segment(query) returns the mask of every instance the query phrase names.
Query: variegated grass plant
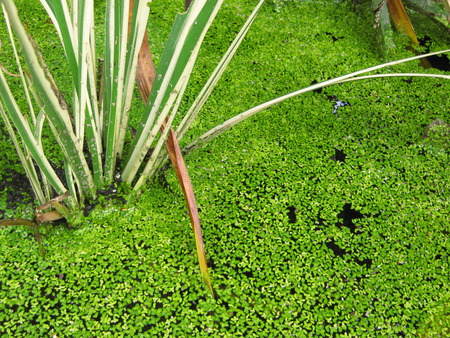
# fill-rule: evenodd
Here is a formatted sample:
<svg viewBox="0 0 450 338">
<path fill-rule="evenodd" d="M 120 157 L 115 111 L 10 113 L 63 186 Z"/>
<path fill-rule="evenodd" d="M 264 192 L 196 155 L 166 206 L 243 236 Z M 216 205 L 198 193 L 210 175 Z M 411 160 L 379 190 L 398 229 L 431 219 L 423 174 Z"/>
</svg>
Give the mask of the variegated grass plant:
<svg viewBox="0 0 450 338">
<path fill-rule="evenodd" d="M 94 27 L 94 0 L 40 0 L 52 21 L 60 38 L 71 77 L 71 103 L 65 101 L 35 45 L 22 24 L 13 0 L 0 0 L 3 9 L 26 102 L 26 107 L 20 106 L 8 82 L 11 72 L 0 71 L 0 111 L 41 208 L 53 207 L 66 218 L 81 207 L 87 198 L 96 198 L 97 190 L 113 181 L 118 169 L 121 180 L 131 185 L 133 192 L 137 192 L 150 177 L 167 161 L 168 155 L 164 145 L 169 141 L 176 144 L 188 130 L 245 36 L 264 0 L 259 2 L 189 109 L 179 110 L 180 104 L 204 37 L 223 1 L 219 0 L 194 0 L 186 12 L 177 16 L 160 60 L 155 79 L 148 96 L 136 134 L 125 153 L 125 141 L 140 49 L 146 28 L 149 13 L 148 0 L 107 0 L 104 33 L 103 75 L 98 74 L 98 47 Z M 389 76 L 422 76 L 450 78 L 445 75 L 421 74 L 388 74 L 362 75 L 382 68 L 423 57 L 418 56 L 373 67 L 310 86 L 262 104 L 238 115 L 209 131 L 185 148 L 186 153 L 256 113 L 282 101 L 312 90 L 348 81 Z M 42 142 L 44 126 L 47 122 L 63 154 L 65 176 L 61 177 L 51 164 Z M 195 200 L 193 205 L 188 203 L 196 239 L 198 255 L 202 274 L 211 289 L 199 222 L 194 226 Z M 173 125 L 176 115 L 188 110 L 177 127 Z M 189 183 L 184 190 L 186 198 L 193 193 Z M 54 194 L 66 197 L 64 207 L 61 196 L 54 198 Z M 180 159 L 180 148 L 175 156 Z"/>
<path fill-rule="evenodd" d="M 77 211 L 87 198 L 95 199 L 99 188 L 113 181 L 118 169 L 121 180 L 131 185 L 133 193 L 138 191 L 147 179 L 153 175 L 168 158 L 163 146 L 171 133 L 174 141 L 172 124 L 177 113 L 203 39 L 223 1 L 219 0 L 195 0 L 186 12 L 177 16 L 165 47 L 142 115 L 142 119 L 127 153 L 123 152 L 136 74 L 136 68 L 149 14 L 148 0 L 107 0 L 104 33 L 103 75 L 98 74 L 98 47 L 94 27 L 94 0 L 40 0 L 55 27 L 65 53 L 65 57 L 71 76 L 71 102 L 66 102 L 34 43 L 21 22 L 13 0 L 0 0 L 5 17 L 14 52 L 18 74 L 21 78 L 23 93 L 27 103 L 26 107 L 20 106 L 9 85 L 7 78 L 12 72 L 0 71 L 0 112 L 13 141 L 37 199 L 42 206 L 52 206 L 65 218 L 71 218 L 69 211 Z M 182 125 L 187 128 L 200 109 L 245 35 L 264 1 L 260 0 L 258 4 L 196 102 L 184 118 Z M 42 143 L 45 122 L 49 125 L 63 155 L 65 176 L 61 178 L 52 165 Z M 200 226 L 191 218 L 194 229 L 202 274 L 210 286 Z M 0 225 L 29 224 L 26 220 L 13 220 Z M 64 196 L 68 209 L 62 205 L 60 197 L 52 198 L 54 194 Z M 186 195 L 193 196 L 192 188 L 183 186 Z M 190 213 L 196 213 L 195 206 L 189 205 Z M 146 157 L 152 147 L 151 156 Z M 116 166 L 120 159 L 121 167 Z M 40 220 L 56 219 L 49 217 Z"/>
</svg>

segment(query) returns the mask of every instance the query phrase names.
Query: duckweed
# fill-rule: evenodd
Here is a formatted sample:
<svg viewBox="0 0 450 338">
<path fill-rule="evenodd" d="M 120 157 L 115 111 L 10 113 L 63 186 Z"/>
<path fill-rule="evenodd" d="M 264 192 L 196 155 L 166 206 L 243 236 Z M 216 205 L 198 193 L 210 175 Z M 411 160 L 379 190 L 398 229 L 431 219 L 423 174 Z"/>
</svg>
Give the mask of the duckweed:
<svg viewBox="0 0 450 338">
<path fill-rule="evenodd" d="M 447 84 L 442 80 L 405 79 L 382 79 L 332 87 L 285 102 L 242 123 L 185 159 L 196 191 L 216 298 L 211 298 L 198 275 L 194 243 L 181 191 L 171 169 L 161 173 L 134 205 L 123 205 L 117 200 L 107 201 L 82 218 L 75 229 L 60 224 L 42 230 L 46 257 L 40 257 L 33 234 L 25 228 L 0 229 L 0 331 L 6 336 L 198 336 L 230 337 L 337 336 L 444 336 L 448 329 L 449 261 L 450 178 L 448 146 L 422 139 L 427 126 L 436 119 L 450 121 Z M 277 1 L 281 11 L 267 3 L 257 20 L 254 28 L 191 132 L 195 136 L 252 105 L 321 80 L 382 62 L 373 38 L 370 10 L 355 12 L 351 1 L 319 2 Z M 241 21 L 240 13 L 251 11 L 250 1 L 229 1 L 210 34 L 218 37 L 207 45 L 193 81 L 199 81 L 228 40 L 227 23 Z M 351 104 L 334 113 L 331 96 Z M 399 66 L 404 71 L 423 71 L 413 64 Z M 165 2 L 152 1 L 153 11 L 158 12 Z M 426 31 L 433 39 L 439 32 Z"/>
</svg>

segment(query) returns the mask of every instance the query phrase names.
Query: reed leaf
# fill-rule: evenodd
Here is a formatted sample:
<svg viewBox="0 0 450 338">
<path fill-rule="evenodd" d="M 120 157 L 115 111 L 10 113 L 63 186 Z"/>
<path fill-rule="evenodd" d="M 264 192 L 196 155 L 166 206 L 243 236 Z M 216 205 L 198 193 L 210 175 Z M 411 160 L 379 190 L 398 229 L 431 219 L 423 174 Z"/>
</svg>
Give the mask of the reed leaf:
<svg viewBox="0 0 450 338">
<path fill-rule="evenodd" d="M 21 113 L 17 103 L 14 98 L 3 74 L 3 70 L 0 73 L 0 91 L 3 93 L 2 98 L 3 104 L 0 109 L 0 111 L 5 121 L 11 120 L 21 138 L 24 145 L 38 165 L 39 167 L 56 191 L 63 193 L 67 190 L 56 174 L 54 170 L 45 156 L 44 152 L 40 143 L 34 136 L 34 133 L 27 120 Z M 31 168 L 32 164 L 29 163 L 25 165 Z M 8 115 L 7 117 L 4 110 L 8 110 Z M 23 152 L 21 156 L 26 156 Z M 32 177 L 35 177 L 34 173 Z M 16 141 L 18 143 L 17 138 Z"/>
<path fill-rule="evenodd" d="M 107 3 L 106 38 L 104 80 L 104 86 L 102 108 L 104 116 L 105 167 L 105 176 L 107 182 L 111 181 L 115 170 L 117 158 L 122 156 L 123 145 L 128 121 L 128 113 L 130 106 L 140 44 L 144 35 L 149 11 L 147 1 L 136 0 L 132 15 L 133 19 L 130 28 L 128 22 L 130 7 L 129 1 L 114 0 Z"/>
<path fill-rule="evenodd" d="M 213 128 L 196 139 L 183 149 L 183 153 L 185 154 L 197 148 L 206 142 L 211 140 L 241 122 L 259 112 L 286 100 L 308 92 L 336 84 L 362 79 L 367 79 L 368 77 L 363 77 L 359 78 L 360 75 L 384 68 L 402 63 L 420 59 L 429 56 L 450 52 L 450 49 L 426 54 L 389 62 L 344 75 L 336 78 L 319 83 L 313 85 L 293 92 L 266 102 L 252 108 L 229 119 L 221 124 Z M 422 74 L 419 76 L 430 77 L 437 77 L 435 74 Z M 389 74 L 380 74 L 375 77 L 389 77 Z M 396 74 L 396 76 L 411 76 L 411 74 Z"/>
<path fill-rule="evenodd" d="M 249 30 L 265 0 L 260 0 L 247 20 L 237 35 L 209 78 L 178 127 L 177 132 L 181 139 L 195 119 L 222 75 L 229 63 L 232 59 L 244 38 Z"/>
<path fill-rule="evenodd" d="M 31 81 L 31 89 L 35 96 L 35 100 L 40 104 L 53 131 L 56 139 L 64 155 L 64 159 L 73 172 L 73 174 L 79 188 L 85 196 L 95 196 L 95 188 L 92 176 L 83 153 L 82 145 L 77 138 L 74 132 L 69 112 L 60 105 L 58 98 L 55 94 L 40 64 L 33 45 L 30 41 L 17 14 L 17 10 L 14 4 L 11 0 L 1 0 L 0 2 L 8 14 L 9 23 L 17 38 L 29 69 Z M 42 167 L 47 169 L 44 173 L 51 184 L 59 193 L 63 193 L 68 189 L 62 189 L 61 184 L 56 181 L 54 175 L 50 174 L 49 165 L 44 164 L 41 159 L 44 155 L 41 151 L 37 151 L 37 142 L 32 136 L 30 128 L 24 128 L 25 122 L 20 122 L 21 118 L 21 114 L 17 105 L 12 102 L 12 94 L 6 95 L 8 110 L 12 110 L 11 115 L 16 115 L 13 121 L 23 140 L 28 139 L 27 143 L 27 147 L 31 147 L 30 151 L 33 158 L 37 163 L 41 162 Z M 6 93 L 7 81 L 2 78 L 3 93 Z"/>
<path fill-rule="evenodd" d="M 177 102 L 176 97 L 183 94 L 185 86 L 188 80 L 202 41 L 206 32 L 220 7 L 222 0 L 199 0 L 192 5 L 186 13 L 178 15 L 175 20 L 159 64 L 155 81 L 152 87 L 147 104 L 143 113 L 143 117 L 131 146 L 129 154 L 125 161 L 122 178 L 125 182 L 132 183 L 151 145 L 155 140 L 159 131 L 167 117 L 173 103 Z"/>
<path fill-rule="evenodd" d="M 418 45 L 419 43 L 413 27 L 409 18 L 407 14 L 404 6 L 401 0 L 387 0 L 387 3 L 390 15 L 398 31 L 402 32 L 408 36 L 410 40 L 414 45 Z"/>
</svg>

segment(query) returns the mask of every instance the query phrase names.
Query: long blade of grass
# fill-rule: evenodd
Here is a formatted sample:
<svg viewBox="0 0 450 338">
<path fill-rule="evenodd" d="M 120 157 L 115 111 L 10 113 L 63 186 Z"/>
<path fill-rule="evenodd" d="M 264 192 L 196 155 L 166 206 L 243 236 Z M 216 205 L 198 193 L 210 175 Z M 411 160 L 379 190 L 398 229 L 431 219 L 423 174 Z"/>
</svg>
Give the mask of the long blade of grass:
<svg viewBox="0 0 450 338">
<path fill-rule="evenodd" d="M 142 98 L 143 98 L 144 104 L 148 101 L 148 98 L 156 76 L 156 72 L 148 42 L 148 36 L 146 31 L 145 33 L 141 48 L 139 52 L 137 68 L 136 77 L 136 82 L 140 93 Z"/>
<path fill-rule="evenodd" d="M 128 21 L 130 8 L 129 0 L 109 0 L 107 8 L 106 39 L 107 41 L 105 51 L 104 86 L 102 107 L 104 114 L 105 158 L 105 176 L 107 181 L 111 180 L 113 176 L 117 159 L 121 157 L 128 119 L 128 111 L 131 103 L 133 86 L 134 86 L 136 67 L 139 49 L 145 31 L 149 10 L 146 0 L 135 0 L 130 31 L 128 27 Z"/>
<path fill-rule="evenodd" d="M 62 109 L 68 110 L 68 106 L 62 94 L 54 80 L 38 48 L 36 44 L 30 35 L 28 35 L 29 40 L 33 47 L 42 69 L 51 87 L 53 92 L 58 99 L 58 101 Z M 67 185 L 73 196 L 77 195 L 75 179 L 73 176 L 73 172 L 67 164 L 67 158 L 64 161 L 64 166 L 66 175 Z M 45 110 L 41 109 L 39 114 L 34 125 L 34 130 L 35 138 L 40 142 L 41 140 L 42 128 L 46 117 Z M 31 90 L 35 97 L 39 97 L 39 95 L 31 86 Z M 53 126 L 51 125 L 52 130 L 55 135 L 59 133 L 59 131 L 55 130 Z M 77 140 L 82 143 L 84 138 L 84 135 Z M 80 198 L 79 202 L 82 203 L 83 198 L 83 194 L 80 194 Z M 77 130 L 77 121 L 75 121 L 75 127 Z M 43 106 L 43 103 L 39 101 L 39 105 Z M 75 104 L 75 110 L 76 112 L 78 107 Z M 81 114 L 75 114 L 76 117 Z M 45 178 L 43 181 L 46 182 Z"/>
<path fill-rule="evenodd" d="M 77 52 L 78 37 L 76 33 L 73 29 L 73 24 L 68 3 L 64 0 L 40 0 L 41 3 L 46 10 L 52 21 L 58 33 L 64 49 L 72 77 L 72 80 L 74 84 L 80 83 L 78 68 Z"/>
<path fill-rule="evenodd" d="M 5 125 L 11 138 L 25 172 L 30 181 L 33 190 L 39 203 L 44 203 L 47 199 L 43 192 L 42 186 L 41 185 L 31 157 L 25 148 L 23 151 L 12 125 L 11 124 L 6 113 L 3 108 L 3 106 L 0 101 L 0 113 L 5 123 Z"/>
<path fill-rule="evenodd" d="M 125 85 L 127 92 L 123 103 L 125 115 L 121 122 L 121 125 L 119 131 L 119 157 L 122 158 L 122 154 L 126 132 L 128 125 L 128 112 L 130 107 L 136 76 L 138 58 L 141 44 L 146 33 L 147 24 L 149 13 L 148 0 L 134 0 L 130 10 L 132 17 L 132 24 L 128 26 L 128 54 L 132 54 L 132 58 L 129 58 L 127 65 L 127 75 Z"/>
<path fill-rule="evenodd" d="M 181 139 L 188 129 L 191 124 L 195 119 L 220 78 L 242 42 L 255 19 L 258 12 L 265 1 L 266 0 L 260 0 L 247 20 L 237 35 L 213 72 L 202 89 L 187 113 L 177 128 L 178 138 Z"/>
<path fill-rule="evenodd" d="M 26 219 L 13 219 L 9 220 L 0 220 L 0 226 L 7 226 L 16 225 L 23 226 L 36 227 L 36 223 L 34 221 Z"/>
<path fill-rule="evenodd" d="M 178 179 L 181 185 L 188 209 L 190 220 L 195 238 L 197 253 L 201 274 L 206 284 L 213 295 L 214 293 L 208 270 L 206 255 L 200 222 L 194 191 L 178 142 L 176 135 L 172 129 L 167 140 L 167 147 L 171 161 L 174 166 Z"/>
<path fill-rule="evenodd" d="M 223 0 L 198 0 L 191 5 L 186 13 L 178 15 L 175 21 L 159 65 L 155 81 L 143 114 L 143 118 L 131 145 L 129 154 L 125 161 L 125 165 L 122 176 L 123 181 L 131 183 L 134 179 L 151 145 L 157 136 L 158 131 L 166 119 L 162 118 L 163 112 L 167 115 L 171 108 L 166 106 L 175 89 L 179 90 L 186 87 L 177 83 L 182 82 L 187 82 L 200 47 L 201 42 L 217 12 Z M 172 103 L 177 102 L 173 99 Z"/>
<path fill-rule="evenodd" d="M 0 111 L 8 131 L 12 139 L 20 160 L 30 181 L 33 190 L 38 200 L 43 203 L 47 200 L 49 196 L 45 196 L 32 160 L 34 154 L 39 154 L 37 162 L 43 176 L 48 179 L 56 190 L 60 189 L 66 190 L 51 166 L 45 158 L 40 140 L 43 121 L 43 116 L 42 112 L 36 117 L 29 93 L 28 86 L 18 55 L 14 41 L 13 34 L 8 13 L 2 4 L 4 12 L 7 26 L 15 58 L 21 78 L 30 114 L 31 126 L 28 121 L 21 113 L 18 105 L 5 79 L 2 71 L 0 71 L 0 87 L 2 87 L 2 100 L 8 109 L 8 115 L 5 111 L 2 104 L 0 102 Z M 7 115 L 11 118 L 18 132 L 21 137 L 25 146 L 23 150 Z"/>
<path fill-rule="evenodd" d="M 65 160 L 70 166 L 76 178 L 79 187 L 87 197 L 95 194 L 95 189 L 90 171 L 83 153 L 82 145 L 75 136 L 69 112 L 61 107 L 57 97 L 53 91 L 38 60 L 32 44 L 29 40 L 17 14 L 17 10 L 14 4 L 11 0 L 0 0 L 9 17 L 11 26 L 20 45 L 30 72 L 33 93 L 37 102 L 40 103 L 55 134 L 55 137 L 63 152 Z M 33 158 L 38 162 L 38 157 L 44 154 L 32 153 Z M 21 138 L 28 137 L 23 133 L 26 129 L 22 129 Z M 55 186 L 55 190 L 61 187 Z M 30 146 L 35 140 L 29 143 Z M 20 112 L 14 112 L 20 115 Z M 16 121 L 14 123 L 17 129 Z"/>
<path fill-rule="evenodd" d="M 89 5 L 84 6 L 81 11 L 74 11 L 82 14 L 76 22 L 75 29 L 78 35 L 79 50 L 78 51 L 79 76 L 81 79 L 79 85 L 75 84 L 74 98 L 78 98 L 77 110 L 75 114 L 78 118 L 79 127 L 78 130 L 80 140 L 84 137 L 83 131 L 85 126 L 85 134 L 87 138 L 87 144 L 91 157 L 94 182 L 97 187 L 101 185 L 103 178 L 103 163 L 102 159 L 103 147 L 101 135 L 102 130 L 97 93 L 97 77 L 96 50 L 94 24 L 94 10 L 92 1 L 88 1 Z"/>
<path fill-rule="evenodd" d="M 39 141 L 34 138 L 34 133 L 28 122 L 22 114 L 7 83 L 2 71 L 0 71 L 0 89 L 2 94 L 1 98 L 6 108 L 6 110 L 23 142 L 24 146 L 28 149 L 30 153 L 48 180 L 58 193 L 63 193 L 67 190 L 58 177 L 46 157 Z M 4 117 L 5 122 L 7 121 L 6 114 Z M 1 108 L 2 115 L 5 110 Z"/>
<path fill-rule="evenodd" d="M 21 79 L 22 85 L 27 103 L 27 107 L 31 116 L 33 123 L 35 123 L 36 117 L 35 111 L 33 106 L 31 97 L 26 80 L 21 63 L 14 39 L 14 37 L 8 16 L 6 11 L 4 9 L 5 21 L 7 27 L 8 33 L 13 51 L 14 57 L 19 71 L 19 75 Z"/>
<path fill-rule="evenodd" d="M 161 128 L 161 136 L 154 150 L 152 155 L 134 188 L 136 190 L 140 189 L 146 180 L 148 174 L 153 169 L 162 145 L 166 143 L 166 148 L 168 152 L 184 195 L 189 215 L 192 228 L 194 232 L 197 254 L 201 274 L 213 297 L 214 293 L 212 286 L 207 263 L 206 256 L 197 205 L 193 188 L 178 142 L 175 132 L 172 127 L 166 127 L 172 123 L 177 111 L 173 109 L 166 126 Z M 182 95 L 178 95 L 177 99 L 181 101 Z"/>
<path fill-rule="evenodd" d="M 436 78 L 440 78 L 450 80 L 450 75 L 438 74 L 413 73 L 390 73 L 386 74 L 377 74 L 362 76 L 360 76 L 340 81 L 339 84 L 347 82 L 363 80 L 368 79 L 380 78 L 395 77 L 417 77 Z"/>
<path fill-rule="evenodd" d="M 78 77 L 79 82 L 73 82 L 73 105 L 74 109 L 73 113 L 75 122 L 75 132 L 78 139 L 83 145 L 85 136 L 88 138 L 86 143 L 90 153 L 93 171 L 93 177 L 96 187 L 100 186 L 103 180 L 102 146 L 101 131 L 96 84 L 97 76 L 95 38 L 94 29 L 94 1 L 74 1 L 72 4 L 72 19 L 73 27 L 70 27 L 72 34 L 76 39 L 73 44 L 75 52 L 77 64 L 77 74 L 73 76 L 74 81 Z"/>
<path fill-rule="evenodd" d="M 213 128 L 196 139 L 182 150 L 184 154 L 193 150 L 208 141 L 218 136 L 227 130 L 246 119 L 259 112 L 281 102 L 307 92 L 343 82 L 353 78 L 357 81 L 359 75 L 402 63 L 419 59 L 429 56 L 450 52 L 450 49 L 446 50 L 435 52 L 394 61 L 382 64 L 344 75 L 343 76 L 328 80 L 290 93 L 261 104 L 231 118 L 219 125 Z"/>
<path fill-rule="evenodd" d="M 176 114 L 176 109 L 180 103 L 176 104 L 168 121 L 166 121 L 166 126 L 162 128 L 161 133 L 163 134 L 159 141 L 164 140 L 172 163 L 174 167 L 185 197 L 191 223 L 194 233 L 201 274 L 212 294 L 214 294 L 209 274 L 199 216 L 195 197 L 189 175 L 183 158 L 181 152 L 175 132 L 172 127 L 167 127 L 167 125 L 171 125 L 172 121 Z M 152 59 L 146 34 L 144 37 L 139 54 L 136 81 L 143 101 L 147 103 L 155 77 L 155 68 Z M 134 189 L 139 189 L 143 182 L 143 178 L 146 177 L 146 171 L 150 171 L 153 167 L 150 160 Z M 154 154 L 160 153 L 159 149 L 155 149 Z M 178 100 L 181 101 L 182 95 L 178 95 Z M 186 8 L 190 5 L 186 4 Z"/>
<path fill-rule="evenodd" d="M 419 43 L 413 27 L 404 7 L 402 0 L 387 0 L 388 7 L 391 18 L 395 25 L 397 30 L 398 31 L 405 34 L 410 40 L 411 45 L 406 48 L 412 51 L 417 55 L 421 54 L 414 48 L 419 45 Z M 431 64 L 425 57 L 419 60 L 421 66 L 426 69 L 431 68 Z"/>
<path fill-rule="evenodd" d="M 62 43 L 72 78 L 73 100 L 72 104 L 75 134 L 82 145 L 86 134 L 88 140 L 87 144 L 91 157 L 94 180 L 97 187 L 102 181 L 102 147 L 100 119 L 97 100 L 96 79 L 96 66 L 93 7 L 93 1 L 74 1 L 68 4 L 66 0 L 40 0 L 53 22 Z"/>
<path fill-rule="evenodd" d="M 398 31 L 402 32 L 408 36 L 410 40 L 414 45 L 418 45 L 419 43 L 413 27 L 401 0 L 387 0 L 387 3 L 390 15 L 398 30 Z"/>
<path fill-rule="evenodd" d="M 49 182 L 41 172 L 42 181 L 42 185 L 40 181 L 35 168 L 32 157 L 29 151 L 26 147 L 23 148 L 19 141 L 6 113 L 0 103 L 0 109 L 8 131 L 10 135 L 21 162 L 30 181 L 31 185 L 36 197 L 41 204 L 46 200 L 51 198 L 51 188 Z M 4 11 L 8 33 L 13 51 L 14 56 L 18 69 L 27 104 L 27 107 L 31 121 L 34 126 L 34 135 L 37 141 L 41 144 L 41 133 L 43 122 L 43 118 L 37 119 L 32 102 L 31 96 L 21 63 L 14 39 L 13 34 L 6 11 Z"/>
</svg>

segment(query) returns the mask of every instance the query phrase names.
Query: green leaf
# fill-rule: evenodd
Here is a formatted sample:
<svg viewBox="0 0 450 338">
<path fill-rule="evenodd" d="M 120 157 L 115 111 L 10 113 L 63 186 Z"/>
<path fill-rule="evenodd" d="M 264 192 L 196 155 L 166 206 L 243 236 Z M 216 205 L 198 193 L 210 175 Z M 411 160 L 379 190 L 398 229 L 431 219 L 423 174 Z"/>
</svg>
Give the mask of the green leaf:
<svg viewBox="0 0 450 338">
<path fill-rule="evenodd" d="M 189 78 L 202 41 L 211 23 L 220 7 L 222 0 L 203 0 L 194 2 L 186 13 L 177 15 L 159 64 L 155 81 L 143 114 L 143 118 L 131 145 L 129 154 L 126 159 L 122 177 L 124 181 L 131 183 L 151 145 L 154 141 L 169 112 L 175 110 L 180 101 L 177 97 L 182 95 Z M 175 108 L 171 106 L 177 101 Z"/>
<path fill-rule="evenodd" d="M 11 0 L 1 0 L 0 2 L 4 7 L 8 15 L 8 19 L 20 45 L 30 71 L 31 85 L 36 101 L 42 105 L 41 107 L 45 113 L 55 136 L 63 152 L 66 161 L 70 165 L 79 187 L 86 196 L 91 196 L 95 195 L 95 190 L 92 176 L 83 153 L 83 146 L 74 134 L 72 122 L 68 111 L 61 107 L 59 101 L 46 77 L 37 57 L 33 45 L 30 41 L 24 29 L 18 16 L 16 7 Z M 40 159 L 43 156 L 42 151 L 38 151 L 36 141 L 33 139 L 31 130 L 28 125 L 26 126 L 16 105 L 11 99 L 13 94 L 9 94 L 7 104 L 8 110 L 12 110 L 14 115 L 13 121 L 22 138 L 27 144 L 35 161 L 42 164 L 40 165 L 47 170 L 43 172 L 57 191 L 62 194 L 66 189 L 61 189 L 61 184 L 59 184 L 51 173 L 50 168 L 45 159 Z M 6 82 L 2 76 L 2 85 L 4 92 L 8 91 Z"/>
</svg>

